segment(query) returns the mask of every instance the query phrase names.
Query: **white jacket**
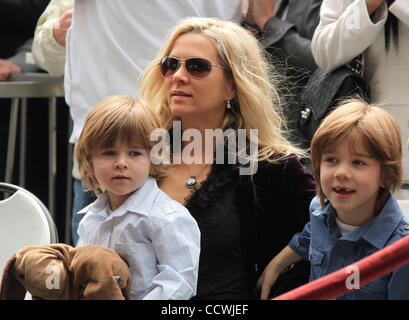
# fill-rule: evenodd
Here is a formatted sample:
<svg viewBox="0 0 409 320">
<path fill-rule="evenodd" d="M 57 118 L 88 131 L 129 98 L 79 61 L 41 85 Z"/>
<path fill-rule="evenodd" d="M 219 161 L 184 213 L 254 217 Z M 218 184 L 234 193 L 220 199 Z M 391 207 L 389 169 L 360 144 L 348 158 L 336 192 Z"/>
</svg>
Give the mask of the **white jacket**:
<svg viewBox="0 0 409 320">
<path fill-rule="evenodd" d="M 74 8 L 74 0 L 51 0 L 49 4 L 39 19 L 35 31 L 32 47 L 32 54 L 35 64 L 54 76 L 60 76 L 64 74 L 65 58 L 66 58 L 65 47 L 56 42 L 53 36 L 53 26 L 65 12 L 66 12 Z"/>
</svg>

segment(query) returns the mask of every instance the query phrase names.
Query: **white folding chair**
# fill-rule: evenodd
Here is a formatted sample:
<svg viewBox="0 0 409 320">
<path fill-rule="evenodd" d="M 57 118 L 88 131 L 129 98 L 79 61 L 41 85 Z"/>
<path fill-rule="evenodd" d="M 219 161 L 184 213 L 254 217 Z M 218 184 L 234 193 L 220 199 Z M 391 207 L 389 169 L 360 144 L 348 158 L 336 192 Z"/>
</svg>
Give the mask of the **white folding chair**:
<svg viewBox="0 0 409 320">
<path fill-rule="evenodd" d="M 0 183 L 0 193 L 11 194 L 10 196 L 0 201 L 0 280 L 4 269 L 5 265 L 11 256 L 24 246 L 33 245 L 44 245 L 58 242 L 58 235 L 56 227 L 52 218 L 48 210 L 42 202 L 34 195 L 25 189 L 15 185 L 6 183 Z"/>
</svg>

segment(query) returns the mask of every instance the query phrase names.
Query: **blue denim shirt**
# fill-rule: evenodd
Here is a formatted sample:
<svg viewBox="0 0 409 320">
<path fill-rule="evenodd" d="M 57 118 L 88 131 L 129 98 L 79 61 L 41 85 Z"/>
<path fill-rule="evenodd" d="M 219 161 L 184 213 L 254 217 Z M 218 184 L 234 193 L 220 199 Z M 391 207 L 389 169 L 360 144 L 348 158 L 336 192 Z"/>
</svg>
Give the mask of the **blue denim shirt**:
<svg viewBox="0 0 409 320">
<path fill-rule="evenodd" d="M 349 265 L 387 246 L 409 234 L 409 220 L 402 212 L 396 199 L 391 195 L 378 216 L 346 235 L 342 236 L 336 224 L 336 212 L 330 202 L 322 209 L 318 197 L 313 198 L 310 207 L 310 222 L 304 227 L 303 231 L 295 235 L 289 243 L 290 247 L 305 259 L 310 261 L 311 265 L 310 282 Z M 341 300 L 374 299 L 409 299 L 409 263 L 362 287 L 336 298 Z"/>
</svg>

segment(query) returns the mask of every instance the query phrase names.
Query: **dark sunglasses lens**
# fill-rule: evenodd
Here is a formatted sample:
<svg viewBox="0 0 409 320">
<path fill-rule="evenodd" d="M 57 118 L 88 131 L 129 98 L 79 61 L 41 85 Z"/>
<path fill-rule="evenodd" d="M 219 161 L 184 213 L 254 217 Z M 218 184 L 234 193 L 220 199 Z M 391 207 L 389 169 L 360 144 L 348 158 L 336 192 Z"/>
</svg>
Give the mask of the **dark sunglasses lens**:
<svg viewBox="0 0 409 320">
<path fill-rule="evenodd" d="M 179 64 L 179 60 L 175 58 L 169 57 L 163 57 L 160 64 L 160 68 L 161 74 L 165 77 L 171 76 L 171 75 L 175 73 L 178 68 Z"/>
<path fill-rule="evenodd" d="M 210 72 L 212 67 L 211 63 L 208 60 L 200 58 L 192 58 L 186 60 L 186 70 L 193 76 L 198 78 L 202 78 L 207 76 Z"/>
</svg>

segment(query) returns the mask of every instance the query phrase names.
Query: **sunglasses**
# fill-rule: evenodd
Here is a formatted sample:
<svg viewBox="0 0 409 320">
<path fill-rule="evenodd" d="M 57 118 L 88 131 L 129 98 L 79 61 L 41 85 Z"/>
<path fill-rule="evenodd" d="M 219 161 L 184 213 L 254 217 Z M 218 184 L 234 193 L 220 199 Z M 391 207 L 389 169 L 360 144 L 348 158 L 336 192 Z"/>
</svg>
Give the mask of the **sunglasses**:
<svg viewBox="0 0 409 320">
<path fill-rule="evenodd" d="M 202 58 L 189 58 L 184 60 L 169 56 L 165 56 L 161 59 L 160 66 L 160 72 L 163 77 L 167 77 L 171 76 L 176 73 L 180 66 L 183 61 L 185 64 L 185 69 L 192 77 L 197 78 L 204 78 L 208 76 L 212 69 L 212 66 L 221 68 L 226 69 L 225 67 L 211 63 L 209 60 Z"/>
</svg>

